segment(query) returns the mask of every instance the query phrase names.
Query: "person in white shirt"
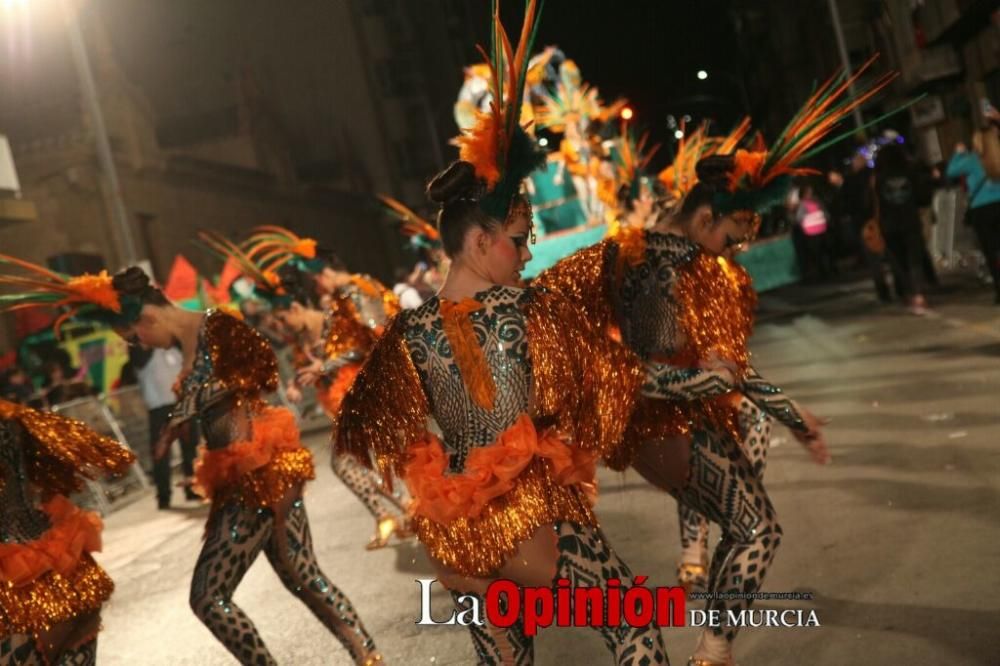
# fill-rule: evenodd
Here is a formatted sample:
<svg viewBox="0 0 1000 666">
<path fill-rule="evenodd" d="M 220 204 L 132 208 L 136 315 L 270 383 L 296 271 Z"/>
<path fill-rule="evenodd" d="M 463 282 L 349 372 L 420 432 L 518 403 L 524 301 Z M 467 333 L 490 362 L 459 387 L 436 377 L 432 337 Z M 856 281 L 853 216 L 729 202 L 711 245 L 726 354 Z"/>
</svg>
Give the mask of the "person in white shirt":
<svg viewBox="0 0 1000 666">
<path fill-rule="evenodd" d="M 417 264 L 412 272 L 407 274 L 404 269 L 397 270 L 397 282 L 392 290 L 399 299 L 401 308 L 405 310 L 414 309 L 419 307 L 423 304 L 424 300 L 420 293 L 414 286 L 421 280 L 426 269 L 426 265 L 422 262 Z"/>
<path fill-rule="evenodd" d="M 154 445 L 168 420 L 175 404 L 174 385 L 182 368 L 182 355 L 176 348 L 147 350 L 134 346 L 130 351 L 130 359 L 135 369 L 141 393 L 149 411 L 150 447 Z M 190 486 L 194 475 L 194 461 L 196 456 L 197 434 L 192 426 L 188 431 L 181 435 L 182 468 L 185 478 L 184 486 L 186 499 L 191 500 L 201 499 Z M 157 503 L 160 510 L 169 509 L 172 495 L 171 479 L 170 454 L 157 459 L 154 454 L 153 475 L 157 493 Z"/>
</svg>

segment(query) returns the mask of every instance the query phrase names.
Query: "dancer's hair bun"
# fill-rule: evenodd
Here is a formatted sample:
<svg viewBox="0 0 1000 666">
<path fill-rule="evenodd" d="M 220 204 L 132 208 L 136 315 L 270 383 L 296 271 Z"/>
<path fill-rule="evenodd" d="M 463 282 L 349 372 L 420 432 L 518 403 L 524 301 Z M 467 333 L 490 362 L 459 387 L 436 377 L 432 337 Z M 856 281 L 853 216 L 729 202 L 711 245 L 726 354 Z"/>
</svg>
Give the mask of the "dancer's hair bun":
<svg viewBox="0 0 1000 666">
<path fill-rule="evenodd" d="M 430 200 L 442 206 L 449 204 L 459 199 L 471 199 L 475 197 L 480 187 L 473 165 L 468 162 L 459 160 L 454 162 L 430 182 L 427 187 L 427 195 Z"/>
<path fill-rule="evenodd" d="M 728 183 L 729 177 L 735 165 L 735 161 L 733 155 L 712 155 L 699 160 L 695 168 L 699 182 L 711 187 L 718 189 L 725 187 Z"/>
</svg>

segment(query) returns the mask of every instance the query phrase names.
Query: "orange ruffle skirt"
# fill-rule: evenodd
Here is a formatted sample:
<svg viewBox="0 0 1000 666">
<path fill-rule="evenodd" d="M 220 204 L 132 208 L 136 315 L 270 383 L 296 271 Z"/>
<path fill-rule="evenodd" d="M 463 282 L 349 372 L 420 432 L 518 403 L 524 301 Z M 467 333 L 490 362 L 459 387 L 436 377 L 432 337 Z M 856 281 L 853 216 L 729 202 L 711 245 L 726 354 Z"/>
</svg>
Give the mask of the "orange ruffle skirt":
<svg viewBox="0 0 1000 666">
<path fill-rule="evenodd" d="M 274 508 L 291 488 L 315 477 L 311 452 L 302 446 L 294 415 L 284 407 L 266 407 L 252 418 L 252 439 L 233 443 L 221 449 L 203 449 L 195 469 L 195 488 L 217 506 L 234 501 L 251 508 Z"/>
<path fill-rule="evenodd" d="M 598 454 L 569 444 L 552 429 L 539 433 L 528 415 L 522 415 L 517 422 L 501 434 L 493 444 L 473 449 L 468 455 L 463 474 L 447 474 L 448 458 L 440 441 L 432 435 L 411 448 L 403 478 L 413 499 L 411 508 L 416 534 L 436 560 L 466 576 L 489 576 L 515 553 L 519 544 L 529 538 L 542 525 L 560 520 L 569 520 L 589 525 L 596 525 L 589 491 L 593 488 Z"/>
<path fill-rule="evenodd" d="M 361 363 L 353 363 L 340 368 L 333 380 L 326 388 L 317 386 L 317 400 L 328 416 L 332 419 L 336 418 L 343 400 L 363 366 Z"/>
<path fill-rule="evenodd" d="M 36 633 L 55 624 L 98 609 L 110 596 L 114 588 L 112 581 L 88 554 L 101 550 L 102 520 L 95 514 L 81 509 L 62 496 L 56 496 L 41 507 L 49 518 L 51 527 L 36 540 L 25 543 L 0 544 L 0 635 L 16 633 Z"/>
</svg>

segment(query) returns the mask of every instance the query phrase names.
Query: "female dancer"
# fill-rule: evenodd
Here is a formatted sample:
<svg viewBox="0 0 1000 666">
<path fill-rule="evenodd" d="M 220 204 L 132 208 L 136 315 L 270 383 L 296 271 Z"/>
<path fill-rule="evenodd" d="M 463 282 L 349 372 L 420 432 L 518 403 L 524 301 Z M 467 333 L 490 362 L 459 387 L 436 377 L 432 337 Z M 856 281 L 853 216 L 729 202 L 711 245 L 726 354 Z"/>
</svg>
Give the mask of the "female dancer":
<svg viewBox="0 0 1000 666">
<path fill-rule="evenodd" d="M 803 172 L 797 166 L 841 118 L 889 82 L 883 78 L 858 98 L 841 100 L 850 83 L 840 76 L 824 85 L 797 115 L 771 151 L 709 157 L 699 163 L 699 182 L 685 197 L 672 226 L 661 224 L 647 233 L 626 233 L 574 255 L 538 278 L 537 282 L 571 295 L 582 308 L 610 329 L 617 325 L 623 340 L 644 359 L 664 361 L 675 368 L 662 388 L 674 395 L 676 402 L 642 401 L 629 427 L 624 448 L 606 461 L 617 470 L 631 465 L 653 484 L 676 495 L 683 508 L 699 512 L 720 525 L 724 536 L 713 556 L 709 587 L 712 592 L 757 592 L 780 540 L 781 529 L 756 467 L 740 446 L 739 417 L 729 394 L 736 390 L 766 413 L 788 426 L 819 463 L 829 460 L 818 419 L 784 396 L 779 388 L 767 382 L 750 366 L 746 344 L 750 333 L 754 299 L 747 276 L 718 259 L 721 253 L 752 235 L 756 211 L 782 199 L 791 175 Z M 731 664 L 735 627 L 718 627 L 705 631 L 691 662 L 698 665 Z M 725 601 L 717 596 L 707 601 L 710 610 L 737 612 L 750 606 L 747 597 Z"/>
<path fill-rule="evenodd" d="M 101 550 L 101 520 L 96 514 L 79 509 L 65 497 L 83 486 L 83 479 L 124 473 L 136 457 L 114 440 L 97 434 L 80 422 L 0 400 L 0 664 L 13 666 L 31 664 L 90 665 L 96 662 L 96 636 L 100 627 L 100 608 L 114 590 L 113 582 L 89 554 Z"/>
<path fill-rule="evenodd" d="M 457 599 L 464 594 L 482 599 L 491 581 L 506 577 L 522 585 L 553 586 L 556 577 L 605 588 L 610 578 L 631 579 L 632 575 L 597 528 L 588 494 L 597 457 L 616 446 L 643 374 L 636 357 L 601 334 L 567 302 L 547 291 L 519 288 L 520 271 L 531 256 L 527 246 L 531 233 L 530 204 L 518 193 L 521 179 L 539 163 L 531 143 L 517 124 L 517 104 L 496 104 L 473 131 L 461 138 L 461 158 L 433 180 L 428 189 L 430 198 L 439 204 L 438 227 L 452 264 L 442 291 L 419 308 L 402 312 L 379 340 L 344 401 L 336 431 L 336 448 L 370 462 L 370 452 L 384 473 L 394 471 L 404 480 L 414 499 L 414 527 L 442 581 Z M 510 628 L 470 625 L 480 664 L 532 663 L 534 644 L 519 621 Z M 602 628 L 618 664 L 666 663 L 660 634 L 654 626 Z M 511 87 L 503 100 L 520 100 L 524 65 L 534 22 L 535 3 L 530 1 L 517 54 L 507 58 L 503 76 Z M 508 43 L 494 15 L 494 42 Z"/>
<path fill-rule="evenodd" d="M 218 235 L 205 232 L 200 236 L 214 251 L 242 266 L 247 277 L 256 281 L 256 293 L 271 304 L 272 312 L 287 334 L 296 340 L 297 375 L 289 384 L 286 394 L 293 400 L 300 400 L 302 387 L 315 384 L 317 398 L 329 418 L 335 422 L 342 400 L 376 339 L 375 330 L 362 322 L 352 299 L 346 290 L 334 292 L 321 310 L 315 276 L 300 268 L 315 263 L 315 242 L 278 227 L 260 228 L 238 248 Z M 379 476 L 350 456 L 334 456 L 332 467 L 336 475 L 367 508 L 376 521 L 376 532 L 366 547 L 370 550 L 384 547 L 393 534 L 402 539 L 409 536 L 403 502 L 386 489 Z"/>
<path fill-rule="evenodd" d="M 195 567 L 190 598 L 192 611 L 242 664 L 275 664 L 249 617 L 231 600 L 239 583 L 262 549 L 287 589 L 301 599 L 347 649 L 356 664 L 375 664 L 382 660 L 346 596 L 329 581 L 316 562 L 302 495 L 303 483 L 314 476 L 311 453 L 301 445 L 293 416 L 287 409 L 269 407 L 262 397 L 277 388 L 277 362 L 268 342 L 244 323 L 217 310 L 204 313 L 183 310 L 170 303 L 137 266 L 110 277 L 105 273 L 74 278 L 89 285 L 100 283 L 101 289 L 63 299 L 111 323 L 122 338 L 148 347 L 168 348 L 180 342 L 185 368 L 178 380 L 176 408 L 155 449 L 163 454 L 179 428 L 196 418 L 208 446 L 196 469 L 196 483 L 212 502 L 204 543 Z M 50 279 L 51 271 L 20 262 L 38 276 L 31 285 Z"/>
<path fill-rule="evenodd" d="M 82 488 L 83 480 L 124 473 L 136 457 L 114 440 L 99 435 L 80 422 L 0 400 L 0 664 L 94 664 L 101 607 L 113 592 L 114 584 L 89 554 L 101 550 L 101 518 L 72 504 L 66 497 Z M 69 277 L 6 255 L 0 255 L 5 274 L 0 275 L 0 283 L 20 287 L 24 292 L 0 296 L 0 310 L 68 305 L 72 308 L 55 322 L 57 336 L 62 322 L 95 300 L 119 312 L 123 306 L 106 275 Z M 34 274 L 29 277 L 5 272 L 12 266 Z"/>
</svg>

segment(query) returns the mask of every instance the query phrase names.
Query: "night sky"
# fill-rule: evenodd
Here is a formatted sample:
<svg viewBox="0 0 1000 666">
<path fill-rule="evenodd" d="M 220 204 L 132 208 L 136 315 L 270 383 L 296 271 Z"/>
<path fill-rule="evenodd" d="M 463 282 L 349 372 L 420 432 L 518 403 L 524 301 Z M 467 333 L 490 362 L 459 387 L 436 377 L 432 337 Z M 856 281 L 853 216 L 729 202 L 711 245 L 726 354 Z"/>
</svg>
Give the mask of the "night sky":
<svg viewBox="0 0 1000 666">
<path fill-rule="evenodd" d="M 694 114 L 696 122 L 703 115 L 711 115 L 722 125 L 734 123 L 742 111 L 740 91 L 732 79 L 738 78 L 739 54 L 726 0 L 626 2 L 599 2 L 591 0 L 546 0 L 535 51 L 549 45 L 556 45 L 578 64 L 585 81 L 597 87 L 606 102 L 624 95 L 635 111 L 636 126 L 649 131 L 654 140 L 670 144 L 667 114 Z M 501 5 L 505 25 L 514 40 L 521 23 L 523 5 L 520 0 L 507 0 Z M 709 81 L 699 81 L 695 75 L 700 68 L 710 72 Z M 663 160 L 670 149 L 667 144 L 659 157 Z M 487 38 L 485 27 L 480 39 Z"/>
</svg>

